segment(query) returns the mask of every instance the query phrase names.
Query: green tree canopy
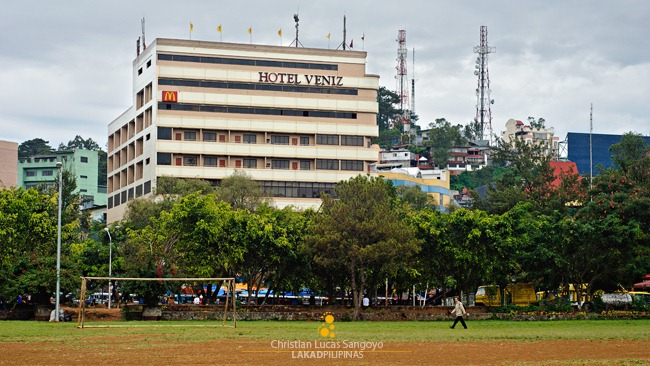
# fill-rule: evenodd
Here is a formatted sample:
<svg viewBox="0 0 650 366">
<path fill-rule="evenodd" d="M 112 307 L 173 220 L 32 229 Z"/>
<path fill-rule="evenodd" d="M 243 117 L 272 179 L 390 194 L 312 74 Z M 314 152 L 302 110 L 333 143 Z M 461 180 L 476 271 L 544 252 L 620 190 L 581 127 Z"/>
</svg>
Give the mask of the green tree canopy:
<svg viewBox="0 0 650 366">
<path fill-rule="evenodd" d="M 449 150 L 453 147 L 466 144 L 467 140 L 463 136 L 463 126 L 459 125 L 453 125 L 444 118 L 440 118 L 429 124 L 429 141 L 426 141 L 424 145 L 430 148 L 430 151 L 434 164 L 439 167 L 446 167 L 450 156 Z"/>
<path fill-rule="evenodd" d="M 46 141 L 40 138 L 36 138 L 34 139 L 25 141 L 21 143 L 18 147 L 18 158 L 25 158 L 37 155 L 48 154 L 52 153 L 53 149 L 49 144 L 49 141 Z"/>
<path fill-rule="evenodd" d="M 633 163 L 643 158 L 650 150 L 650 145 L 643 139 L 642 135 L 630 132 L 624 134 L 619 142 L 610 146 L 609 150 L 612 154 L 612 160 L 614 168 L 620 168 L 624 171 L 627 171 L 629 166 Z"/>
<path fill-rule="evenodd" d="M 259 182 L 252 179 L 251 176 L 242 171 L 235 171 L 232 175 L 222 180 L 220 185 L 217 190 L 217 196 L 222 200 L 230 204 L 233 209 L 245 209 L 253 211 L 264 202 L 265 195 Z"/>
<path fill-rule="evenodd" d="M 361 304 L 368 278 L 375 272 L 394 273 L 397 269 L 404 270 L 409 258 L 418 251 L 418 244 L 414 237 L 412 228 L 405 220 L 405 210 L 399 203 L 395 189 L 390 182 L 377 177 L 358 176 L 347 181 L 339 183 L 336 188 L 339 199 L 334 199 L 324 194 L 320 215 L 315 216 L 311 234 L 308 238 L 308 243 L 313 247 L 314 261 L 333 270 L 344 269 L 347 273 L 354 300 L 355 312 L 352 318 L 357 319 L 361 309 Z"/>
</svg>

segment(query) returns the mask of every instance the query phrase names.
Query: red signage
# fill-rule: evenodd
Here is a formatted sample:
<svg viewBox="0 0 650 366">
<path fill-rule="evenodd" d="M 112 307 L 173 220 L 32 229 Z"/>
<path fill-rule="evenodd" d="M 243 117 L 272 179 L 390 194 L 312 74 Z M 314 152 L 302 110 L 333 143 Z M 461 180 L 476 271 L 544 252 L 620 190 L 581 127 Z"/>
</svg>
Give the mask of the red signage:
<svg viewBox="0 0 650 366">
<path fill-rule="evenodd" d="M 165 102 L 171 102 L 175 103 L 178 102 L 178 92 L 176 91 L 162 91 L 162 101 Z"/>
</svg>

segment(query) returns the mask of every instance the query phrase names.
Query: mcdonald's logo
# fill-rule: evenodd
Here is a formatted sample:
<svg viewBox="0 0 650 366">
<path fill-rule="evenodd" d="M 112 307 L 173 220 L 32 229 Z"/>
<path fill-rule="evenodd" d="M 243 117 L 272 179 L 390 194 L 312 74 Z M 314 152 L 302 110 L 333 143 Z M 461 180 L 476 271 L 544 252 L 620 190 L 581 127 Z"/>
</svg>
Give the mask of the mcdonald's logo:
<svg viewBox="0 0 650 366">
<path fill-rule="evenodd" d="M 174 102 L 174 103 L 178 102 L 178 92 L 176 91 L 162 91 L 162 101 L 165 102 Z"/>
</svg>

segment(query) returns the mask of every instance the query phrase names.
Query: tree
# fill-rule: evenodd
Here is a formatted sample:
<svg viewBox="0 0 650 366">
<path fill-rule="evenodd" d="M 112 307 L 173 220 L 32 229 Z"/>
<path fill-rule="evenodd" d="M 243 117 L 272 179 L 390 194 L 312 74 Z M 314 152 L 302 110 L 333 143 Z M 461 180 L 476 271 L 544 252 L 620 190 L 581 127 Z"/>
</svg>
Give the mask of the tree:
<svg viewBox="0 0 650 366">
<path fill-rule="evenodd" d="M 545 120 L 544 118 L 540 118 L 536 120 L 534 117 L 530 117 L 529 115 L 528 120 L 529 124 L 531 127 L 531 128 L 539 130 L 544 130 L 545 128 Z"/>
<path fill-rule="evenodd" d="M 623 135 L 619 143 L 614 144 L 609 148 L 609 152 L 612 153 L 613 168 L 619 168 L 626 172 L 628 169 L 629 165 L 643 158 L 650 150 L 650 145 L 643 139 L 642 135 L 631 132 L 628 132 Z"/>
<path fill-rule="evenodd" d="M 462 191 L 463 188 L 467 188 L 471 190 L 475 189 L 481 186 L 486 186 L 494 182 L 499 180 L 508 169 L 502 166 L 488 165 L 481 169 L 472 171 L 465 171 L 458 175 L 452 175 L 450 181 L 450 188 L 454 190 Z"/>
<path fill-rule="evenodd" d="M 176 195 L 182 197 L 186 196 L 195 192 L 198 192 L 202 194 L 206 194 L 213 193 L 215 190 L 210 183 L 206 180 L 195 178 L 180 178 L 176 177 L 162 176 L 157 179 L 156 186 L 156 195 Z"/>
<path fill-rule="evenodd" d="M 14 299 L 19 295 L 27 293 L 32 295 L 33 302 L 47 305 L 54 292 L 56 281 L 56 261 L 58 214 L 58 193 L 53 195 L 33 189 L 13 188 L 0 190 L 0 279 L 0 298 Z M 61 234 L 61 290 L 65 293 L 74 289 L 77 284 L 74 268 L 69 258 L 69 244 L 78 238 L 78 220 L 69 213 L 77 211 L 78 206 L 72 204 L 63 208 Z"/>
<path fill-rule="evenodd" d="M 245 209 L 253 211 L 264 202 L 265 195 L 259 182 L 252 179 L 251 176 L 242 171 L 235 171 L 232 175 L 222 180 L 220 185 L 217 190 L 217 196 L 222 200 L 230 204 L 232 208 L 236 210 L 241 209 Z"/>
<path fill-rule="evenodd" d="M 378 110 L 377 119 L 377 123 L 380 132 L 386 130 L 390 129 L 393 124 L 401 114 L 400 110 L 395 107 L 400 101 L 400 97 L 394 92 L 389 90 L 385 87 L 381 86 L 377 93 Z"/>
<path fill-rule="evenodd" d="M 416 210 L 420 210 L 428 206 L 436 206 L 432 201 L 432 197 L 423 191 L 417 186 L 405 187 L 407 186 L 401 186 L 396 188 L 399 196 L 401 200 L 409 205 L 411 209 Z"/>
<path fill-rule="evenodd" d="M 74 139 L 69 141 L 67 144 L 60 143 L 58 150 L 65 150 L 82 149 L 86 150 L 97 151 L 101 150 L 99 146 L 92 138 L 84 139 L 79 135 L 76 135 Z"/>
<path fill-rule="evenodd" d="M 451 126 L 453 125 L 444 118 L 440 118 L 429 124 L 429 141 L 425 142 L 425 146 L 430 147 L 430 150 L 434 164 L 439 167 L 446 167 L 450 156 L 449 150 L 455 146 L 462 145 L 467 143 L 462 134 L 462 125 Z"/>
<path fill-rule="evenodd" d="M 307 240 L 315 254 L 314 261 L 333 270 L 343 268 L 347 274 L 352 292 L 355 309 L 352 319 L 357 319 L 360 313 L 362 301 L 368 278 L 374 272 L 393 273 L 398 269 L 408 265 L 408 258 L 417 252 L 418 244 L 414 237 L 414 230 L 405 220 L 404 207 L 400 205 L 395 189 L 390 182 L 377 177 L 368 177 L 360 175 L 347 181 L 339 183 L 335 189 L 339 199 L 335 200 L 328 195 L 324 195 L 320 214 L 314 217 L 314 222 Z"/>
<path fill-rule="evenodd" d="M 53 149 L 49 144 L 49 141 L 46 141 L 40 138 L 36 138 L 34 139 L 25 141 L 21 143 L 18 147 L 18 158 L 26 158 L 37 155 L 49 154 L 52 153 Z"/>
<path fill-rule="evenodd" d="M 493 185 L 488 186 L 488 196 L 475 202 L 475 206 L 488 212 L 501 214 L 506 212 L 520 202 L 529 201 L 535 203 L 534 209 L 548 208 L 549 199 L 554 195 L 552 184 L 554 176 L 549 163 L 550 157 L 544 153 L 544 147 L 542 143 L 534 142 L 527 142 L 520 138 L 516 138 L 512 144 L 500 139 L 493 149 L 493 157 L 495 164 L 500 164 L 509 168 Z"/>
<path fill-rule="evenodd" d="M 465 125 L 463 132 L 463 137 L 468 141 L 478 141 L 483 139 L 482 132 L 482 127 L 480 121 L 474 120 Z"/>
<path fill-rule="evenodd" d="M 389 129 L 385 129 L 380 131 L 378 137 L 373 139 L 373 143 L 377 144 L 384 149 L 388 149 L 397 144 L 401 143 L 401 132 L 399 128 L 391 128 Z"/>
</svg>

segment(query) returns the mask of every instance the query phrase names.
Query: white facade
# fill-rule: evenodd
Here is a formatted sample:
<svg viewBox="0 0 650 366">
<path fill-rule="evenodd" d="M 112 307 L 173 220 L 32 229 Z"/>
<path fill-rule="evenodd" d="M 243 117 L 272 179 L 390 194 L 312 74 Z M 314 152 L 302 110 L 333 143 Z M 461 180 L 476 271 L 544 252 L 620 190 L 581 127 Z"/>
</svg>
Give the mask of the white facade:
<svg viewBox="0 0 650 366">
<path fill-rule="evenodd" d="M 506 131 L 502 131 L 501 136 L 504 142 L 514 144 L 515 138 L 520 138 L 529 143 L 533 141 L 540 143 L 545 147 L 544 154 L 550 157 L 552 161 L 557 161 L 559 157 L 559 137 L 554 137 L 554 128 L 544 129 L 533 128 L 529 125 L 524 124 L 522 121 L 510 119 L 506 123 Z"/>
<path fill-rule="evenodd" d="M 320 204 L 320 192 L 331 192 L 336 183 L 368 172 L 370 164 L 377 161 L 379 148 L 370 144 L 370 139 L 379 135 L 376 124 L 378 76 L 365 73 L 366 52 L 342 51 L 181 40 L 157 39 L 138 56 L 133 64 L 133 87 L 134 105 L 111 123 L 108 128 L 108 222 L 122 219 L 128 200 L 149 194 L 155 189 L 157 177 L 166 176 L 207 179 L 216 183 L 241 169 L 259 182 L 272 195 L 277 206 L 315 207 Z"/>
</svg>

